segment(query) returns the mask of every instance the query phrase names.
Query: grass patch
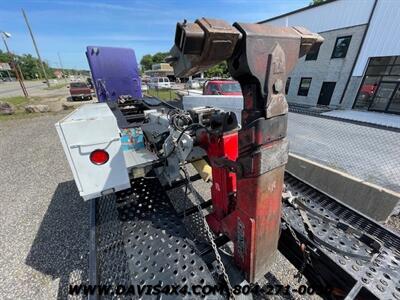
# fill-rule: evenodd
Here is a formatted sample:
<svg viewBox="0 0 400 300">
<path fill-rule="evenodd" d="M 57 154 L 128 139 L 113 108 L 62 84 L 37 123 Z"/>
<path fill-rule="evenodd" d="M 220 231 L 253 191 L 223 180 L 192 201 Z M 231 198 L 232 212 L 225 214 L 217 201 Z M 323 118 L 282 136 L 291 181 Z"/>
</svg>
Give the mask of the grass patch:
<svg viewBox="0 0 400 300">
<path fill-rule="evenodd" d="M 152 89 L 148 89 L 145 93 L 149 96 L 157 97 L 158 98 L 165 101 L 176 100 L 180 99 L 179 98 L 177 95 L 176 91 L 171 89 L 158 89 L 160 90 Z"/>
<path fill-rule="evenodd" d="M 50 87 L 47 87 L 43 89 L 45 90 L 51 90 L 60 89 L 67 86 L 69 84 L 65 83 L 57 83 L 59 84 L 50 85 Z"/>
<path fill-rule="evenodd" d="M 16 96 L 14 97 L 0 98 L 0 102 L 5 102 L 9 104 L 14 108 L 15 112 L 14 114 L 10 115 L 0 115 L 0 121 L 18 119 L 29 117 L 34 117 L 32 116 L 37 115 L 40 113 L 27 113 L 25 110 L 25 106 L 31 104 L 35 104 L 41 99 L 37 97 L 32 97 L 26 98 L 22 96 Z"/>
<path fill-rule="evenodd" d="M 16 97 L 0 98 L 0 101 L 8 103 L 12 106 L 16 108 L 17 108 L 28 103 L 29 101 L 29 97 L 28 99 L 22 96 L 14 96 Z"/>
</svg>

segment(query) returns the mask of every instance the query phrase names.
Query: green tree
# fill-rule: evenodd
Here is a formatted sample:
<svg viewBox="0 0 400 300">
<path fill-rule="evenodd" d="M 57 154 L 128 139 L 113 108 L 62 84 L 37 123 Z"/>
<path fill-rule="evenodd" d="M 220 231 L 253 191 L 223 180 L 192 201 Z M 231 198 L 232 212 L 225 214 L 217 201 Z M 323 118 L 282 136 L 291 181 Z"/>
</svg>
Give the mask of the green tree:
<svg viewBox="0 0 400 300">
<path fill-rule="evenodd" d="M 0 51 L 0 62 L 3 63 L 9 63 L 11 58 L 10 57 L 8 54 L 9 53 L 3 52 L 1 49 Z"/>
<path fill-rule="evenodd" d="M 140 63 L 142 67 L 142 71 L 149 70 L 151 70 L 153 64 L 161 63 L 165 62 L 165 58 L 169 55 L 169 52 L 158 52 L 153 55 L 149 54 L 144 55 L 141 60 Z"/>
<path fill-rule="evenodd" d="M 143 56 L 140 62 L 141 65 L 143 70 L 150 70 L 153 63 L 153 58 L 151 54 L 147 54 Z"/>
<path fill-rule="evenodd" d="M 31 54 L 27 54 L 27 55 L 18 56 L 17 61 L 20 67 L 22 72 L 25 79 L 29 79 L 30 80 L 35 79 L 39 77 L 41 77 L 41 72 L 39 69 L 39 63 L 38 59 L 34 58 Z M 48 67 L 46 71 L 48 76 L 50 76 L 49 72 L 53 73 L 52 72 Z"/>
<path fill-rule="evenodd" d="M 158 64 L 156 63 L 161 63 L 165 62 L 165 58 L 169 55 L 169 52 L 157 52 L 157 53 L 153 55 L 153 63 Z"/>
<path fill-rule="evenodd" d="M 205 76 L 210 78 L 213 77 L 230 77 L 226 61 L 224 61 L 210 68 L 205 72 Z"/>
<path fill-rule="evenodd" d="M 18 64 L 20 68 L 24 78 L 29 80 L 37 78 L 36 74 L 37 75 L 42 78 L 43 78 L 42 70 L 40 68 L 40 64 L 38 59 L 34 57 L 30 54 L 16 55 L 14 53 L 14 61 Z M 55 78 L 54 71 L 55 69 L 50 67 L 47 62 L 43 62 L 48 78 Z M 0 62 L 11 63 L 11 57 L 7 53 L 0 51 Z"/>
</svg>

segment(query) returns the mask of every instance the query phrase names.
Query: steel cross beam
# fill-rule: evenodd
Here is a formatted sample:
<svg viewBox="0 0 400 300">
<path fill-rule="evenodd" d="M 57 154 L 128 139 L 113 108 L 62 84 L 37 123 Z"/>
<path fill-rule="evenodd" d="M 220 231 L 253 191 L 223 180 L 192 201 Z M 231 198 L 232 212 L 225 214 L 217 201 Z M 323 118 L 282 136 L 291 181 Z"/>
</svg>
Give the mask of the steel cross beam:
<svg viewBox="0 0 400 300">
<path fill-rule="evenodd" d="M 211 228 L 217 233 L 223 233 L 233 241 L 235 262 L 245 272 L 247 281 L 255 282 L 265 274 L 270 259 L 277 249 L 279 236 L 281 212 L 281 199 L 285 167 L 288 157 L 288 142 L 286 138 L 288 106 L 285 97 L 285 85 L 287 76 L 294 67 L 298 59 L 324 40 L 319 36 L 299 27 L 274 27 L 266 25 L 236 23 L 232 26 L 224 21 L 202 18 L 193 23 L 177 23 L 175 44 L 171 50 L 170 62 L 177 77 L 189 76 L 207 69 L 223 60 L 227 60 L 230 73 L 240 83 L 244 99 L 244 106 L 242 112 L 242 128 L 238 131 L 225 132 L 221 131 L 210 138 L 208 155 L 212 164 L 214 178 L 212 190 L 213 212 L 208 219 Z"/>
</svg>

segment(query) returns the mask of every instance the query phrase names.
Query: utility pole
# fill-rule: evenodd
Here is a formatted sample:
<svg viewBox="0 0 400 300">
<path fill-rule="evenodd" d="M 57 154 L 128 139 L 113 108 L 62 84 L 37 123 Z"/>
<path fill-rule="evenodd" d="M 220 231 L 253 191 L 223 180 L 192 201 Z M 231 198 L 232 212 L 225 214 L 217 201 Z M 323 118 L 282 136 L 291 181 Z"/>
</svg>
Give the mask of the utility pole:
<svg viewBox="0 0 400 300">
<path fill-rule="evenodd" d="M 65 80 L 66 83 L 67 81 L 66 74 L 64 74 L 64 70 L 60 54 L 61 53 L 57 52 L 58 57 L 60 66 L 62 71 L 63 76 Z"/>
<path fill-rule="evenodd" d="M 17 63 L 16 62 L 16 67 L 19 73 L 20 77 L 23 83 L 24 79 L 25 80 L 19 64 Z"/>
<path fill-rule="evenodd" d="M 15 72 L 15 75 L 19 83 L 25 97 L 28 98 L 28 96 L 29 96 L 23 81 L 22 78 L 22 71 L 20 74 L 20 70 L 18 65 L 15 61 L 14 59 L 14 55 L 11 52 L 6 41 L 6 38 L 8 38 L 11 36 L 10 34 L 3 31 L 0 31 L 6 50 L 11 59 L 11 62 L 10 62 L 12 70 Z"/>
<path fill-rule="evenodd" d="M 32 31 L 26 14 L 24 10 L 25 9 L 22 9 L 22 13 L 24 17 L 26 24 L 30 33 L 30 35 L 32 39 L 34 47 L 36 51 L 42 70 L 43 73 L 48 87 L 50 87 L 50 84 L 45 70 L 44 65 L 41 59 L 37 45 Z"/>
</svg>

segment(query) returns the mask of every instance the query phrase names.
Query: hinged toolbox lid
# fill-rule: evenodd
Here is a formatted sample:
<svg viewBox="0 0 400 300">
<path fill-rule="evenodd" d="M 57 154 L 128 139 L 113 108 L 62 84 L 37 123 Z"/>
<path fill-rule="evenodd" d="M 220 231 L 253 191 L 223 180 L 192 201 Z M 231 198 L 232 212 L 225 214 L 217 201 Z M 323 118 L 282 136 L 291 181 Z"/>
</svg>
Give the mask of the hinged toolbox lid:
<svg viewBox="0 0 400 300">
<path fill-rule="evenodd" d="M 94 104 L 87 104 L 82 106 L 57 123 L 56 127 L 73 174 L 76 183 L 81 196 L 85 199 L 90 199 L 96 197 L 101 196 L 102 192 L 111 190 L 116 191 L 124 189 L 130 186 L 128 173 L 122 149 L 120 138 L 120 131 L 117 125 L 116 119 L 106 103 L 98 103 Z M 109 155 L 109 159 L 104 165 L 95 165 L 90 160 L 90 153 L 98 149 L 105 150 Z"/>
</svg>

